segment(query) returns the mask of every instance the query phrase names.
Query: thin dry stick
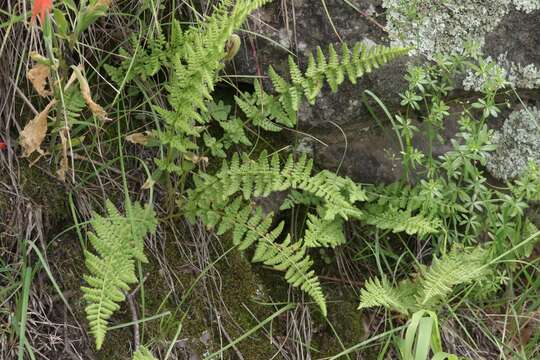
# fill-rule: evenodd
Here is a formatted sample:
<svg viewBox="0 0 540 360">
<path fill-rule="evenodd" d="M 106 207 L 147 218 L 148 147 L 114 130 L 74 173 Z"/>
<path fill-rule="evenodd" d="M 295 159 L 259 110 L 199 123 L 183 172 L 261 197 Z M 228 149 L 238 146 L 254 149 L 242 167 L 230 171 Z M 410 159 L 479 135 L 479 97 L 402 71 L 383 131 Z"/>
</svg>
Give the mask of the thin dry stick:
<svg viewBox="0 0 540 360">
<path fill-rule="evenodd" d="M 130 294 L 124 293 L 126 298 L 129 305 L 130 310 L 133 324 L 133 336 L 134 336 L 133 340 L 134 350 L 137 351 L 140 345 L 140 337 L 138 320 L 137 309 L 133 295 L 134 294 Z"/>
</svg>

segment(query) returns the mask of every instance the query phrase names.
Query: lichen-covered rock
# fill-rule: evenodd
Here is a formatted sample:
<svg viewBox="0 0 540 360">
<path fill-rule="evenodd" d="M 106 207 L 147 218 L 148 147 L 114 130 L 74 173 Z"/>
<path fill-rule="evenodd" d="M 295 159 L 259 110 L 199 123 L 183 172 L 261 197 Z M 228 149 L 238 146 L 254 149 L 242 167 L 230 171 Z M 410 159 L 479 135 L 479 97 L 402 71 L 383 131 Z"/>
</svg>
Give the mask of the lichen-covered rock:
<svg viewBox="0 0 540 360">
<path fill-rule="evenodd" d="M 252 18 L 248 31 L 243 34 L 243 46 L 227 70 L 231 73 L 246 75 L 249 82 L 255 76 L 265 76 L 269 65 L 285 76 L 287 72 L 287 56 L 292 54 L 301 66 L 305 66 L 309 54 L 318 46 L 343 41 L 351 44 L 357 41 L 382 44 L 416 45 L 423 56 L 408 56 L 388 64 L 365 77 L 355 86 L 345 82 L 334 95 L 327 89 L 318 97 L 315 106 L 302 105 L 299 112 L 299 130 L 318 138 L 327 145 L 312 141 L 316 162 L 321 168 L 340 169 L 343 174 L 352 175 L 356 180 L 374 182 L 396 180 L 401 174 L 399 155 L 389 122 L 384 122 L 385 115 L 378 114 L 384 128 L 374 130 L 375 121 L 368 110 L 380 112 L 380 106 L 368 98 L 367 105 L 362 97 L 364 90 L 369 89 L 378 96 L 392 114 L 400 109 L 400 93 L 408 87 L 403 77 L 409 63 L 426 61 L 425 55 L 431 56 L 437 52 L 461 52 L 467 41 L 475 40 L 482 44 L 482 52 L 501 68 L 507 79 L 518 89 L 537 89 L 540 85 L 540 30 L 540 0 L 449 0 L 445 1 L 433 0 L 326 0 L 322 2 L 296 0 L 292 1 L 273 2 L 259 10 Z M 479 90 L 481 85 L 474 74 L 469 74 L 466 90 Z M 443 152 L 447 145 L 441 144 L 435 151 Z"/>
<path fill-rule="evenodd" d="M 498 64 L 504 68 L 507 72 L 509 81 L 518 89 L 535 89 L 540 88 L 540 0 L 538 0 L 536 11 L 530 13 L 526 13 L 522 11 L 512 11 L 508 13 L 495 29 L 486 36 L 484 48 L 484 52 L 497 60 Z"/>
<path fill-rule="evenodd" d="M 493 0 L 489 1 L 479 0 L 452 0 L 448 1 L 432 0 L 414 1 L 392 0 L 386 0 L 382 3 L 387 10 L 387 17 L 389 33 L 393 43 L 413 47 L 420 53 L 429 57 L 439 53 L 462 53 L 468 41 L 472 41 L 483 44 L 485 36 L 496 27 L 508 10 L 508 0 Z"/>
<path fill-rule="evenodd" d="M 382 2 L 375 0 L 364 1 L 352 0 L 347 2 L 340 0 L 325 0 L 327 12 L 321 2 L 302 0 L 291 2 L 274 2 L 260 9 L 254 16 L 250 30 L 261 35 L 256 37 L 244 34 L 243 45 L 228 70 L 243 75 L 267 75 L 267 69 L 271 64 L 279 74 L 287 74 L 287 57 L 292 54 L 300 65 L 306 67 L 308 56 L 319 46 L 324 47 L 329 44 L 337 44 L 341 41 L 351 44 L 362 41 L 366 44 L 388 44 L 389 40 L 385 31 Z M 345 81 L 335 95 L 327 87 L 318 98 L 314 107 L 304 106 L 299 113 L 299 120 L 301 128 L 308 130 L 312 127 L 335 128 L 331 122 L 341 125 L 356 122 L 367 115 L 366 107 L 361 103 L 362 93 L 366 88 L 372 90 L 390 107 L 398 105 L 400 100 L 396 93 L 407 86 L 403 78 L 409 57 L 405 57 L 394 61 L 360 79 L 356 86 Z"/>
<path fill-rule="evenodd" d="M 493 143 L 498 146 L 496 152 L 490 156 L 487 165 L 488 171 L 495 177 L 502 180 L 508 180 L 513 179 L 521 175 L 531 161 L 540 164 L 540 110 L 534 107 L 512 112 L 505 122 L 501 130 L 496 133 L 493 139 Z"/>
</svg>

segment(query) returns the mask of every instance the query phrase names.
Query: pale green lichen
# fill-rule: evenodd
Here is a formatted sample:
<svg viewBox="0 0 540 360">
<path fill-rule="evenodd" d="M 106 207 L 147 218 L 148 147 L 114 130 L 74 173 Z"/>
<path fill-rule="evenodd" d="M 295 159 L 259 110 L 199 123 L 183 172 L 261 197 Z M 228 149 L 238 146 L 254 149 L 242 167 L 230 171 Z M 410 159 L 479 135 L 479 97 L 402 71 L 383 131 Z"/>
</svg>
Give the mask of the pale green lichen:
<svg viewBox="0 0 540 360">
<path fill-rule="evenodd" d="M 510 180 L 515 178 L 522 174 L 531 161 L 540 165 L 540 110 L 534 107 L 512 112 L 509 117 L 505 122 L 501 130 L 495 133 L 492 142 L 497 146 L 497 150 L 489 156 L 487 167 L 488 171 L 495 177 L 502 180 Z"/>
<path fill-rule="evenodd" d="M 524 11 L 524 12 L 529 13 L 534 12 L 532 11 L 540 10 L 540 0 L 513 0 L 513 3 L 517 10 Z"/>
<path fill-rule="evenodd" d="M 495 61 L 490 57 L 486 58 L 485 61 L 493 64 L 495 69 L 504 77 L 508 84 L 509 84 L 515 88 L 524 89 L 533 89 L 540 88 L 540 70 L 533 64 L 529 64 L 525 66 L 508 60 L 507 53 L 499 55 Z M 466 76 L 463 81 L 463 86 L 465 90 L 470 90 L 481 91 L 483 85 L 485 81 L 485 77 L 480 76 L 477 72 L 473 72 L 472 70 L 468 70 Z"/>
<path fill-rule="evenodd" d="M 395 45 L 412 46 L 419 53 L 430 57 L 438 53 L 463 53 L 466 43 L 471 40 L 483 45 L 486 35 L 495 28 L 509 11 L 515 8 L 522 11 L 531 12 L 540 9 L 540 0 L 470 0 L 466 1 L 460 0 L 384 0 L 383 5 L 387 10 L 386 16 L 389 35 Z"/>
</svg>

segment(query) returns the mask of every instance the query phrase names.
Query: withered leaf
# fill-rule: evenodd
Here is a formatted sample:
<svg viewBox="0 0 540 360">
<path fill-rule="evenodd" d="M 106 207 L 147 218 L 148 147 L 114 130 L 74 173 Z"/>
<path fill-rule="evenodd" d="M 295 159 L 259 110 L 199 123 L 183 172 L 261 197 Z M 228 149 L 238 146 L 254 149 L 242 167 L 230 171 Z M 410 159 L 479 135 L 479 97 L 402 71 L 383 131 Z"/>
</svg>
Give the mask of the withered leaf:
<svg viewBox="0 0 540 360">
<path fill-rule="evenodd" d="M 102 121 L 107 121 L 111 120 L 107 117 L 107 114 L 103 108 L 92 99 L 90 88 L 86 79 L 81 71 L 81 67 L 80 65 L 76 67 L 72 66 L 73 71 L 79 82 L 80 88 L 81 93 L 88 107 L 92 113 Z"/>
<path fill-rule="evenodd" d="M 126 140 L 134 144 L 145 145 L 147 144 L 150 138 L 150 137 L 147 132 L 143 132 L 145 133 L 134 133 L 127 136 L 126 135 Z"/>
<path fill-rule="evenodd" d="M 60 166 L 58 170 L 57 169 L 57 174 L 59 179 L 64 182 L 65 180 L 65 175 L 68 169 L 68 134 L 69 129 L 68 128 L 64 128 L 59 131 L 61 141 L 62 149 L 62 157 L 60 161 Z"/>
<path fill-rule="evenodd" d="M 44 154 L 43 150 L 40 147 L 47 133 L 47 120 L 48 114 L 52 107 L 56 104 L 56 100 L 52 100 L 46 107 L 45 109 L 35 116 L 35 118 L 29 121 L 21 132 L 20 135 L 20 142 L 23 149 L 23 157 L 27 157 L 36 151 L 42 155 Z"/>
<path fill-rule="evenodd" d="M 46 90 L 47 80 L 50 73 L 50 66 L 40 63 L 36 63 L 26 74 L 27 78 L 32 84 L 37 93 L 42 97 L 46 97 L 53 94 L 50 90 Z"/>
</svg>

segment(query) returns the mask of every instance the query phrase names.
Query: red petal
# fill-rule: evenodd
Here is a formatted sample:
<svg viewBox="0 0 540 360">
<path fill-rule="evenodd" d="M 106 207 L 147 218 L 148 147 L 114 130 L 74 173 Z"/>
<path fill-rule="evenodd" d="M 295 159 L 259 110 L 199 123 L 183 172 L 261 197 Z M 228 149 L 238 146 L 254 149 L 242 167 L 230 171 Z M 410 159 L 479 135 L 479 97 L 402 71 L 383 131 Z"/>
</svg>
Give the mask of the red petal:
<svg viewBox="0 0 540 360">
<path fill-rule="evenodd" d="M 7 147 L 7 145 L 3 142 L 0 141 L 0 151 L 5 150 Z"/>
<path fill-rule="evenodd" d="M 32 10 L 31 22 L 33 23 L 34 22 L 36 17 L 39 17 L 41 23 L 43 24 L 46 15 L 52 8 L 52 0 L 34 0 L 34 4 Z"/>
</svg>

